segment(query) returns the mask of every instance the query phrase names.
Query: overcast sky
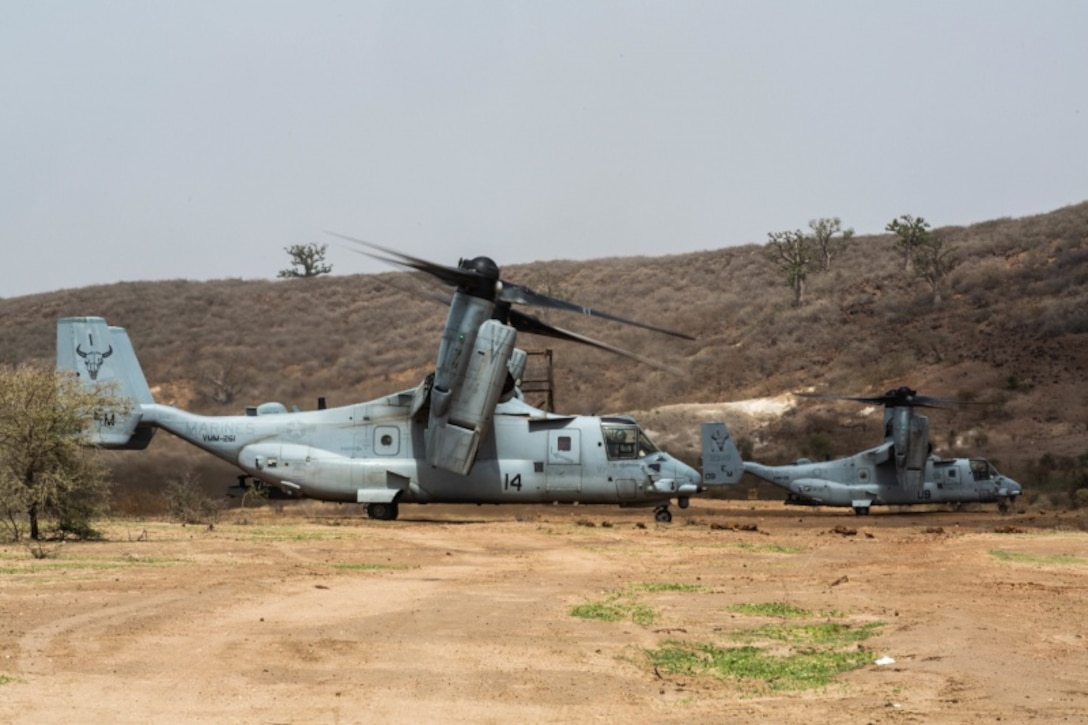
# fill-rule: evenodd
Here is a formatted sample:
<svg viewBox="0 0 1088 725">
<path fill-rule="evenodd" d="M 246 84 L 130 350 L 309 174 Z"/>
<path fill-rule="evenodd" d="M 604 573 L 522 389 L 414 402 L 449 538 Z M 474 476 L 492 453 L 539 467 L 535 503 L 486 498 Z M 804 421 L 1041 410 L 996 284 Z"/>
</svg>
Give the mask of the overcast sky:
<svg viewBox="0 0 1088 725">
<path fill-rule="evenodd" d="M 541 259 L 666 254 L 766 241 L 768 232 L 805 227 L 810 219 L 836 215 L 859 233 L 876 233 L 900 213 L 919 214 L 937 226 L 1040 213 L 1088 199 L 1088 3 L 1081 0 L 746 1 L 476 0 L 391 1 L 0 0 L 0 298 L 120 280 L 270 278 L 289 264 L 285 245 L 326 241 L 335 273 L 384 271 L 382 264 L 348 252 L 323 229 L 358 236 L 452 265 L 461 256 L 488 254 L 501 264 Z"/>
</svg>

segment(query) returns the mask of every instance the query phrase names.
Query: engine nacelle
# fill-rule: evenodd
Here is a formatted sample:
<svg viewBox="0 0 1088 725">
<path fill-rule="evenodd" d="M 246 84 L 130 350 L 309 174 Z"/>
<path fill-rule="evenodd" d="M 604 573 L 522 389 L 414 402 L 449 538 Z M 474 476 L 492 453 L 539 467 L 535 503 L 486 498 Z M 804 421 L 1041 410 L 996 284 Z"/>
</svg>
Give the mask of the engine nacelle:
<svg viewBox="0 0 1088 725">
<path fill-rule="evenodd" d="M 462 376 L 452 381 L 448 400 L 432 407 L 428 436 L 428 460 L 431 464 L 457 473 L 466 474 L 471 470 L 481 439 L 488 429 L 509 371 L 508 364 L 513 353 L 517 333 L 514 329 L 495 320 L 487 320 L 480 326 Z M 432 390 L 432 402 L 435 394 Z"/>
<path fill-rule="evenodd" d="M 443 417 L 448 414 L 447 407 L 455 387 L 459 384 L 469 362 L 470 353 L 474 348 L 478 332 L 493 312 L 494 306 L 490 301 L 468 295 L 458 291 L 453 297 L 439 349 L 432 392 L 432 415 Z"/>
<path fill-rule="evenodd" d="M 491 419 L 509 371 L 508 365 L 514 350 L 516 330 L 495 320 L 488 320 L 480 328 L 463 378 L 454 390 L 449 412 L 449 422 L 466 427 L 479 427 L 487 424 Z"/>
</svg>

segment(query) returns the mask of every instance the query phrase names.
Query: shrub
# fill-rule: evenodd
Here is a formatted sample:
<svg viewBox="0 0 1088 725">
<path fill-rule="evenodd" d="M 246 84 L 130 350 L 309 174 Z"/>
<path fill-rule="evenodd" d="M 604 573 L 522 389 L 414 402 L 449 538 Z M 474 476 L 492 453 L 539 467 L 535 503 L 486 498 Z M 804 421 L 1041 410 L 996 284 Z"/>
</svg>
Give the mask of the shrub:
<svg viewBox="0 0 1088 725">
<path fill-rule="evenodd" d="M 217 522 L 222 507 L 221 503 L 205 494 L 201 489 L 199 483 L 199 476 L 188 471 L 179 478 L 172 481 L 168 484 L 164 492 L 171 518 L 186 524 L 208 524 Z"/>
</svg>

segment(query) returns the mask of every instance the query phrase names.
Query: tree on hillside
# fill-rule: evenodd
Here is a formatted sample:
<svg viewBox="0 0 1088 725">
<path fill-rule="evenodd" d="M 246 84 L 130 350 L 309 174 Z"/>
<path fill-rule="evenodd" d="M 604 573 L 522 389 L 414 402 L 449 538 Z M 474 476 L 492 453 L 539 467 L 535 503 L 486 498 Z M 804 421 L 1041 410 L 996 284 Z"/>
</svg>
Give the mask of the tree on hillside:
<svg viewBox="0 0 1088 725">
<path fill-rule="evenodd" d="M 224 405 L 232 404 L 250 383 L 250 374 L 233 359 L 227 363 L 213 363 L 204 367 L 201 372 L 202 392 L 206 397 L 219 404 Z"/>
<path fill-rule="evenodd" d="M 794 306 L 800 306 L 803 302 L 805 281 L 812 266 L 815 256 L 814 240 L 799 230 L 789 231 L 768 233 L 769 241 L 765 248 L 768 259 L 785 275 L 787 285 L 794 291 Z"/>
<path fill-rule="evenodd" d="M 933 295 L 933 306 L 939 306 L 941 302 L 941 291 L 942 283 L 947 274 L 958 265 L 959 261 L 955 256 L 954 251 L 939 234 L 927 234 L 926 238 L 914 251 L 914 274 L 925 281 L 930 285 Z"/>
<path fill-rule="evenodd" d="M 812 231 L 812 238 L 820 257 L 822 271 L 829 271 L 832 258 L 843 251 L 855 233 L 852 228 L 843 229 L 840 217 L 833 218 L 822 218 L 809 221 L 809 226 Z"/>
<path fill-rule="evenodd" d="M 110 486 L 105 470 L 93 450 L 82 445 L 83 436 L 97 417 L 125 415 L 127 406 L 108 388 L 88 389 L 73 375 L 30 365 L 0 367 L 0 523 L 15 541 L 21 538 L 24 525 L 28 527 L 30 539 L 41 540 L 45 522 L 51 522 L 53 534 L 73 534 L 83 537 L 95 534 L 89 525 L 105 508 Z"/>
<path fill-rule="evenodd" d="M 324 264 L 328 244 L 308 243 L 284 247 L 291 259 L 292 268 L 280 270 L 277 276 L 281 278 L 308 278 L 330 273 L 332 269 L 331 265 Z"/>
<path fill-rule="evenodd" d="M 926 243 L 930 235 L 930 225 L 921 217 L 915 218 L 906 213 L 899 218 L 893 220 L 886 226 L 886 230 L 895 234 L 899 237 L 895 244 L 904 252 L 905 268 L 908 272 L 912 270 L 915 251 L 921 246 Z"/>
</svg>

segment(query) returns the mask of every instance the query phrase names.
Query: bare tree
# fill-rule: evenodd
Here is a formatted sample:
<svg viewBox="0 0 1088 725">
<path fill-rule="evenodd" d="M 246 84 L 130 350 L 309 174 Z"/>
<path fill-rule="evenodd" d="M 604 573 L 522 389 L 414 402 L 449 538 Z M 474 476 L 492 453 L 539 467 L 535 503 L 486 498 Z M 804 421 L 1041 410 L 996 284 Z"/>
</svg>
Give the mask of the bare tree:
<svg viewBox="0 0 1088 725">
<path fill-rule="evenodd" d="M 820 257 L 822 271 L 829 271 L 831 264 L 831 260 L 845 249 L 855 232 L 852 228 L 843 229 L 841 220 L 838 216 L 831 218 L 822 218 L 809 221 L 809 226 L 812 231 L 812 238 Z"/>
<path fill-rule="evenodd" d="M 192 471 L 187 471 L 168 483 L 162 494 L 168 506 L 171 517 L 180 522 L 188 524 L 212 524 L 217 523 L 222 506 L 220 502 L 210 497 L 201 488 L 199 475 Z"/>
<path fill-rule="evenodd" d="M 905 270 L 909 272 L 913 267 L 913 259 L 915 251 L 926 242 L 930 235 L 930 225 L 921 217 L 915 218 L 906 213 L 899 218 L 891 221 L 886 227 L 886 231 L 892 232 L 900 237 L 895 244 L 904 252 Z"/>
<path fill-rule="evenodd" d="M 915 249 L 914 260 L 914 274 L 925 281 L 930 285 L 933 295 L 933 306 L 938 307 L 942 300 L 941 293 L 942 283 L 947 274 L 958 265 L 960 260 L 956 258 L 953 250 L 939 234 L 927 234 L 925 240 Z"/>
<path fill-rule="evenodd" d="M 248 373 L 240 368 L 233 360 L 232 361 L 226 364 L 215 364 L 206 366 L 202 372 L 202 381 L 205 387 L 204 394 L 209 398 L 219 404 L 228 405 L 234 402 L 239 394 L 248 386 L 250 379 Z"/>
<path fill-rule="evenodd" d="M 787 284 L 794 292 L 794 306 L 803 305 L 805 283 L 815 257 L 815 248 L 812 239 L 799 230 L 769 233 L 769 240 L 766 249 L 767 258 L 785 275 Z"/>
<path fill-rule="evenodd" d="M 281 278 L 309 278 L 332 272 L 332 266 L 324 263 L 327 248 L 328 244 L 309 243 L 307 244 L 297 244 L 284 248 L 291 258 L 292 268 L 280 270 L 277 276 Z"/>
</svg>

